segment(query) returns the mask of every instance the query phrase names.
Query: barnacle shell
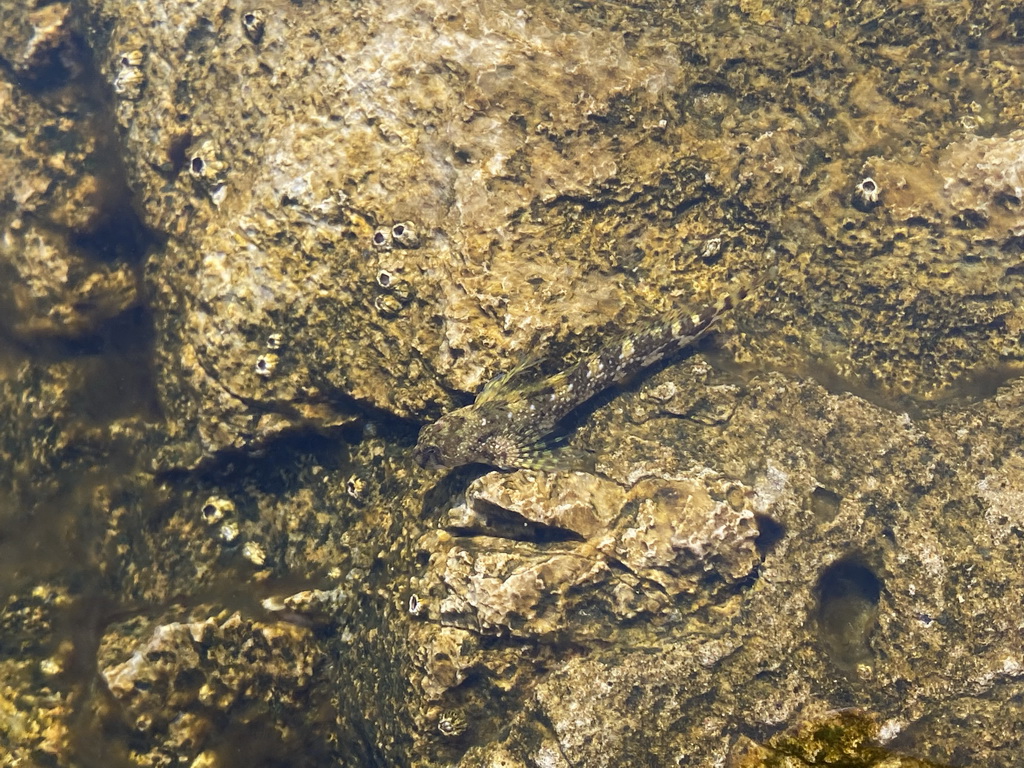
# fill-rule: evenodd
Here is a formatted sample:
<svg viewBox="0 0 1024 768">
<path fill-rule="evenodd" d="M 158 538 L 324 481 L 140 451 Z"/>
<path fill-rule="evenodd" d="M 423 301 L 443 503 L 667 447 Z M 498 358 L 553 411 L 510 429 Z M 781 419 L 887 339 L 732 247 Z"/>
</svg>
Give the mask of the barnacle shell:
<svg viewBox="0 0 1024 768">
<path fill-rule="evenodd" d="M 258 357 L 254 367 L 257 374 L 262 377 L 268 378 L 273 375 L 279 360 L 278 355 L 271 353 L 266 353 Z"/>
<path fill-rule="evenodd" d="M 460 710 L 452 709 L 441 713 L 438 720 L 438 729 L 442 735 L 451 738 L 456 738 L 464 733 L 468 728 L 469 723 L 465 715 Z"/>
<path fill-rule="evenodd" d="M 238 524 L 233 521 L 226 522 L 220 527 L 219 534 L 220 539 L 226 544 L 232 544 L 239 538 L 240 532 Z"/>
<path fill-rule="evenodd" d="M 861 210 L 869 210 L 878 204 L 880 195 L 880 190 L 878 185 L 872 177 L 865 177 L 855 187 L 853 199 L 854 206 Z"/>
<path fill-rule="evenodd" d="M 266 553 L 264 549 L 259 543 L 250 541 L 245 543 L 242 548 L 241 554 L 247 560 L 259 567 L 265 566 L 266 560 Z"/>
<path fill-rule="evenodd" d="M 409 222 L 401 222 L 395 224 L 391 230 L 392 239 L 396 247 L 411 249 L 419 247 L 421 243 L 420 237 L 417 229 L 413 223 Z"/>
<path fill-rule="evenodd" d="M 188 156 L 188 171 L 195 180 L 208 190 L 215 202 L 219 203 L 223 196 L 223 190 L 227 165 L 221 157 L 219 147 L 212 139 L 205 139 L 194 146 Z"/>
<path fill-rule="evenodd" d="M 206 500 L 201 508 L 200 512 L 203 519 L 207 524 L 214 525 L 229 517 L 233 516 L 235 509 L 235 505 L 231 500 L 215 496 L 211 496 Z"/>
<path fill-rule="evenodd" d="M 242 14 L 241 20 L 244 31 L 249 40 L 255 44 L 259 44 L 265 33 L 266 15 L 264 11 L 260 9 L 253 9 Z"/>
<path fill-rule="evenodd" d="M 374 301 L 374 305 L 377 310 L 382 316 L 389 317 L 397 316 L 403 308 L 403 303 L 399 298 L 391 294 L 377 296 Z"/>
<path fill-rule="evenodd" d="M 346 491 L 349 496 L 357 500 L 363 500 L 366 487 L 365 481 L 357 475 L 351 475 L 346 482 Z"/>
<path fill-rule="evenodd" d="M 119 71 L 114 83 L 114 89 L 117 94 L 122 96 L 127 99 L 133 101 L 140 98 L 146 79 L 142 70 L 135 66 L 125 66 Z"/>
<path fill-rule="evenodd" d="M 377 228 L 372 235 L 371 240 L 374 247 L 380 250 L 391 250 L 393 243 L 392 230 L 387 228 Z"/>
<path fill-rule="evenodd" d="M 135 68 L 139 67 L 143 64 L 145 57 L 144 52 L 140 49 L 135 49 L 124 52 L 120 56 L 120 64 L 122 68 L 127 68 L 131 67 Z"/>
</svg>

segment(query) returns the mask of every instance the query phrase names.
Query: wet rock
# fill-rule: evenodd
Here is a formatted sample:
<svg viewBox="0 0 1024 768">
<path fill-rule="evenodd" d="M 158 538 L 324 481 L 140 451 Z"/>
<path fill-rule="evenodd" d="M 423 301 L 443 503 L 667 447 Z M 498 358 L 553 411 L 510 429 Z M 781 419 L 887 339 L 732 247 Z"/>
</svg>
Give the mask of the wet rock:
<svg viewBox="0 0 1024 768">
<path fill-rule="evenodd" d="M 82 44 L 71 5 L 63 2 L 32 2 L 12 5 L 0 11 L 0 57 L 22 81 L 34 87 L 53 87 L 82 74 L 85 64 L 86 50 Z"/>
<path fill-rule="evenodd" d="M 46 760 L 58 761 L 65 752 L 75 712 L 72 688 L 65 683 L 74 666 L 74 645 L 59 631 L 66 619 L 72 596 L 64 586 L 41 583 L 18 590 L 20 585 L 13 585 L 0 608 L 0 676 L 0 736 L 5 746 L 5 758 L 10 761 Z"/>
<path fill-rule="evenodd" d="M 897 754 L 878 745 L 883 728 L 866 713 L 853 710 L 843 710 L 824 715 L 809 722 L 799 724 L 772 738 L 763 746 L 746 739 L 740 741 L 733 750 L 727 764 L 729 768 L 767 768 L 772 765 L 781 768 L 804 766 L 844 764 L 856 768 L 890 767 L 895 768 L 940 768 L 936 763 Z"/>
<path fill-rule="evenodd" d="M 297 4 L 265 10 L 219 4 L 98 1 L 82 28 L 104 80 L 118 137 L 109 165 L 64 83 L 8 84 L 4 200 L 11 328 L 23 338 L 103 327 L 123 306 L 131 256 L 95 248 L 113 207 L 97 167 L 123 168 L 153 248 L 143 274 L 152 304 L 159 409 L 105 389 L 129 370 L 104 353 L 5 368 L 2 485 L 13 551 L 42 529 L 75 546 L 31 548 L 30 575 L 61 566 L 75 608 L 86 672 L 66 679 L 87 715 L 64 731 L 63 689 L 34 680 L 10 651 L 15 749 L 37 761 L 38 733 L 56 723 L 57 763 L 103 734 L 140 766 L 214 765 L 222 754 L 253 763 L 428 766 L 722 764 L 739 749 L 852 704 L 878 713 L 887 747 L 946 764 L 1014 765 L 1022 742 L 1005 712 L 1020 699 L 1020 438 L 1019 255 L 1015 155 L 1022 112 L 1015 8 L 922 4 L 879 15 L 870 5 L 487 6 L 429 2 L 412 7 Z M 410 463 L 411 421 L 431 419 L 525 356 L 557 368 L 614 335 L 727 282 L 777 266 L 778 278 L 699 348 L 592 404 L 573 440 L 596 454 L 596 473 L 427 476 Z M 4 59 L 42 73 L 63 45 L 62 3 L 13 9 Z M 62 671 L 65 628 L 38 671 Z M 96 660 L 113 697 L 94 696 Z M 43 269 L 16 260 L 37 242 Z"/>
<path fill-rule="evenodd" d="M 430 531 L 421 542 L 422 551 L 430 554 L 431 566 L 424 585 L 428 615 L 444 624 L 502 636 L 549 638 L 555 632 L 590 632 L 586 622 L 577 620 L 595 613 L 625 621 L 675 610 L 685 596 L 701 595 L 701 601 L 712 600 L 714 592 L 746 577 L 760 560 L 755 545 L 758 532 L 743 486 L 727 483 L 708 470 L 698 469 L 679 477 L 647 477 L 626 488 L 593 475 L 518 472 L 508 475 L 489 473 L 469 487 L 465 506 L 454 508 L 442 523 L 456 535 Z"/>
<path fill-rule="evenodd" d="M 12 221 L 0 246 L 0 269 L 7 277 L 0 291 L 0 300 L 4 301 L 10 330 L 20 338 L 31 341 L 56 338 L 78 338 L 102 329 L 104 325 L 138 304 L 138 279 L 131 266 L 123 263 L 118 265 L 98 264 L 74 254 L 66 236 L 57 235 L 23 221 Z"/>
<path fill-rule="evenodd" d="M 540 335 L 589 333 L 619 316 L 647 313 L 656 291 L 603 281 L 625 258 L 599 244 L 628 241 L 635 226 L 625 216 L 601 224 L 577 200 L 590 189 L 614 207 L 638 195 L 670 206 L 699 195 L 703 172 L 686 168 L 696 149 L 671 164 L 652 159 L 668 147 L 685 147 L 685 129 L 670 118 L 669 95 L 683 73 L 671 43 L 646 35 L 627 45 L 621 35 L 592 23 L 577 35 L 578 20 L 560 10 L 483 13 L 473 4 L 427 10 L 428 28 L 414 15 L 287 9 L 267 24 L 256 48 L 237 17 L 207 3 L 172 8 L 157 4 L 128 16 L 112 1 L 98 13 L 111 43 L 100 56 L 112 81 L 119 77 L 123 50 L 148 50 L 139 66 L 147 87 L 117 105 L 131 177 L 150 225 L 171 239 L 147 264 L 157 310 L 159 383 L 174 422 L 170 440 L 190 443 L 167 454 L 166 463 L 191 465 L 221 448 L 251 448 L 304 420 L 327 427 L 353 420 L 352 400 L 408 417 L 451 405 L 450 388 L 475 389 Z M 659 255 L 676 257 L 678 228 L 665 221 L 642 234 L 652 270 Z M 255 373 L 265 337 L 277 333 L 289 339 L 270 376 Z M 632 136 L 594 128 L 628 110 Z M 246 88 L 224 87 L 217 70 L 249 84 Z M 310 61 L 325 62 L 297 77 L 281 76 Z M 537 208 L 542 227 L 523 216 L 524 202 Z M 544 73 L 556 63 L 573 77 L 550 79 Z M 165 66 L 187 89 L 159 75 Z M 499 299 L 518 292 L 522 303 Z"/>
<path fill-rule="evenodd" d="M 1024 131 L 1013 131 L 1007 135 L 983 138 L 976 136 L 950 146 L 942 168 L 945 192 L 954 216 L 958 216 L 965 226 L 989 228 L 999 239 L 1024 237 L 1024 159 Z"/>
<path fill-rule="evenodd" d="M 102 330 L 109 322 L 139 304 L 138 278 L 134 265 L 146 240 L 132 211 L 116 163 L 112 162 L 114 148 L 95 97 L 81 83 L 85 73 L 79 69 L 64 91 L 36 93 L 0 78 L 0 200 L 7 201 L 0 216 L 0 327 L 23 340 L 79 338 Z M 27 14 L 34 19 L 40 14 L 59 14 L 66 35 L 71 36 L 67 7 L 57 2 Z M 49 33 L 37 29 L 33 40 L 38 41 Z"/>
<path fill-rule="evenodd" d="M 157 739 L 162 749 L 147 755 L 147 761 L 191 761 L 211 750 L 220 753 L 230 742 L 249 741 L 240 751 L 265 759 L 301 748 L 309 761 L 315 753 L 326 754 L 326 744 L 308 740 L 310 718 L 316 719 L 310 687 L 319 677 L 324 660 L 308 631 L 288 624 L 267 625 L 245 620 L 236 614 L 148 627 L 135 620 L 113 627 L 100 645 L 100 676 L 119 708 L 110 716 L 122 719 L 137 734 L 136 738 Z M 233 722 L 230 734 L 219 734 L 219 722 Z M 123 649 L 135 642 L 128 658 L 123 658 Z M 289 734 L 299 735 L 296 743 Z"/>
</svg>

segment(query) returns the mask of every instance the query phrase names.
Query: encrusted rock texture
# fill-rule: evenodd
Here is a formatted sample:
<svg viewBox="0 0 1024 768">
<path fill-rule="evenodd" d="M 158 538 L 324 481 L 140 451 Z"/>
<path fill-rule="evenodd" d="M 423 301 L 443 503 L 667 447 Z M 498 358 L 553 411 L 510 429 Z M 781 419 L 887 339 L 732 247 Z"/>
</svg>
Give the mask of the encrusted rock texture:
<svg viewBox="0 0 1024 768">
<path fill-rule="evenodd" d="M 0 565 L 0 765 L 509 767 L 1022 765 L 1024 676 L 1024 344 L 1024 18 L 1016 4 L 883 3 L 541 4 L 455 1 L 239 4 L 233 0 L 31 0 L 0 7 Z M 496 374 L 539 357 L 538 376 L 677 307 L 771 272 L 771 277 L 703 343 L 583 408 L 566 455 L 588 454 L 594 465 L 549 472 L 423 471 L 410 459 L 417 426 L 469 401 Z"/>
</svg>

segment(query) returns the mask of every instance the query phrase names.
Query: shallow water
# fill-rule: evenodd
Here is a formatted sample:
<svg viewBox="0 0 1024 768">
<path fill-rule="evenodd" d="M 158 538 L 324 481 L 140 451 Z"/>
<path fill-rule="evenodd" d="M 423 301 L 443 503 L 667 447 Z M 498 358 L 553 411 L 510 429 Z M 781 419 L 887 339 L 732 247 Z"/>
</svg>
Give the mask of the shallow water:
<svg viewBox="0 0 1024 768">
<path fill-rule="evenodd" d="M 0 315 L 0 579 L 4 600 L 0 744 L 19 760 L 50 765 L 483 765 L 513 753 L 521 765 L 663 764 L 669 757 L 717 765 L 746 737 L 759 743 L 833 708 L 872 710 L 910 754 L 956 764 L 1014 765 L 1016 737 L 998 718 L 1021 694 L 1011 591 L 1020 589 L 1018 429 L 1021 276 L 1019 15 L 1011 5 L 981 18 L 954 5 L 777 7 L 756 3 L 645 7 L 628 5 L 286 8 L 242 19 L 234 8 L 161 4 L 127 8 L 112 0 L 84 9 L 0 7 L 12 21 L 0 73 L 7 112 L 0 263 L 9 286 Z M 702 550 L 636 500 L 617 505 L 569 486 L 572 504 L 608 507 L 605 539 L 557 517 L 564 508 L 528 477 L 476 492 L 479 465 L 440 479 L 420 472 L 409 457 L 418 424 L 467 401 L 491 375 L 539 354 L 552 370 L 677 305 L 774 266 L 780 274 L 703 344 L 598 397 L 576 414 L 574 446 L 594 451 L 612 497 L 644 482 L 709 483 L 708 509 L 753 515 L 759 563 L 734 583 L 710 561 L 692 577 L 678 553 Z M 692 511 L 678 494 L 656 510 Z M 634 514 L 620 551 L 608 548 Z M 624 543 L 649 550 L 650 568 Z M 594 720 L 569 716 L 585 704 Z"/>
</svg>

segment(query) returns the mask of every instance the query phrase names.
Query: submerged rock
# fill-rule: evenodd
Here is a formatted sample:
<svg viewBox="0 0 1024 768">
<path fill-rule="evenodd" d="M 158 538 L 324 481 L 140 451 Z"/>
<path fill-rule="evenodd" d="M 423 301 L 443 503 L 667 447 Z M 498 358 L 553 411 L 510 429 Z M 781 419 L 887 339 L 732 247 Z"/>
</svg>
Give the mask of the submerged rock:
<svg viewBox="0 0 1024 768">
<path fill-rule="evenodd" d="M 733 750 L 727 764 L 728 768 L 796 768 L 800 766 L 831 765 L 839 764 L 855 768 L 938 768 L 938 764 L 900 755 L 878 745 L 882 729 L 868 714 L 854 710 L 841 710 L 795 726 L 772 738 L 764 745 L 755 744 L 748 739 L 741 740 Z"/>
<path fill-rule="evenodd" d="M 877 718 L 881 747 L 941 764 L 1016 765 L 1022 738 L 1005 713 L 1021 699 L 1021 454 L 1019 160 L 1021 30 L 1014 5 L 919 4 L 880 12 L 869 4 L 543 5 L 443 2 L 249 7 L 213 2 L 95 0 L 87 9 L 43 1 L 2 10 L 0 94 L 9 131 L 0 132 L 3 333 L 22 347 L 0 350 L 0 508 L 10 599 L 2 606 L 3 746 L 24 764 L 222 765 L 569 766 L 724 765 L 730 758 L 817 759 L 784 734 L 799 723 L 835 723 L 834 711 L 859 706 Z M 412 462 L 415 426 L 463 404 L 495 374 L 537 357 L 541 376 L 678 305 L 777 267 L 777 277 L 705 342 L 577 412 L 570 449 L 594 456 L 594 472 L 429 475 Z"/>
<path fill-rule="evenodd" d="M 489 635 L 545 639 L 611 631 L 606 625 L 591 626 L 586 617 L 594 614 L 624 622 L 678 612 L 682 601 L 704 603 L 749 575 L 760 561 L 755 545 L 758 531 L 742 485 L 727 483 L 706 469 L 696 469 L 686 476 L 646 477 L 627 488 L 582 472 L 566 475 L 523 472 L 508 475 L 488 474 L 467 488 L 467 502 L 439 522 L 455 536 L 442 530 L 427 533 L 419 547 L 431 560 L 418 597 L 424 617 Z"/>
</svg>

